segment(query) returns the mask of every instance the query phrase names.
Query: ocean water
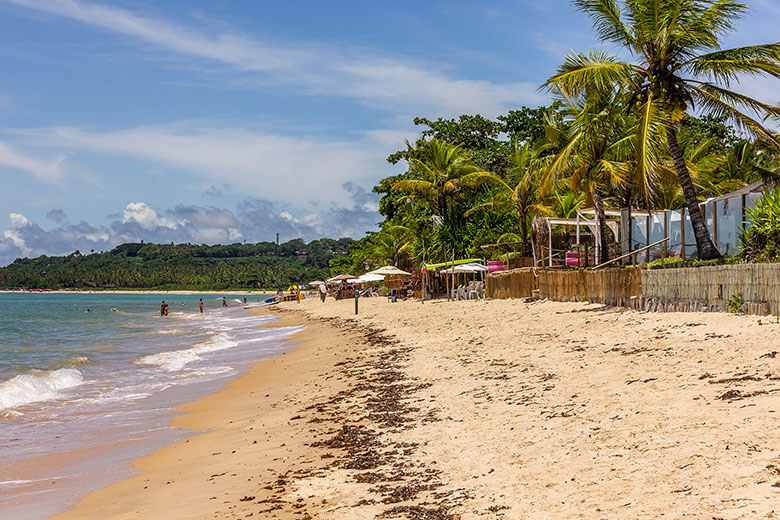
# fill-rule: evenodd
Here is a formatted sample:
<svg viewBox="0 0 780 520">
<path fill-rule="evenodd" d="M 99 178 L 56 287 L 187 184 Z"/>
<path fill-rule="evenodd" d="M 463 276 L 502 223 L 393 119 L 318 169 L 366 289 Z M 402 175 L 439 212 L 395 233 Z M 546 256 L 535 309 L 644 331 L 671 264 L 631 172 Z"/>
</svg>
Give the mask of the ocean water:
<svg viewBox="0 0 780 520">
<path fill-rule="evenodd" d="M 0 294 L 0 518 L 31 519 L 45 518 L 61 510 L 91 491 L 131 474 L 130 461 L 193 433 L 168 426 L 177 406 L 220 389 L 227 380 L 237 377 L 254 361 L 278 355 L 288 347 L 282 341 L 299 329 L 291 327 L 259 327 L 273 319 L 268 316 L 254 316 L 242 308 L 241 295 L 228 296 L 229 308 L 222 308 L 222 296 L 208 295 L 77 294 Z M 162 298 L 169 303 L 169 316 L 161 318 L 159 310 Z M 204 299 L 205 313 L 198 312 L 198 298 Z M 249 295 L 248 303 L 264 299 L 263 295 Z"/>
</svg>

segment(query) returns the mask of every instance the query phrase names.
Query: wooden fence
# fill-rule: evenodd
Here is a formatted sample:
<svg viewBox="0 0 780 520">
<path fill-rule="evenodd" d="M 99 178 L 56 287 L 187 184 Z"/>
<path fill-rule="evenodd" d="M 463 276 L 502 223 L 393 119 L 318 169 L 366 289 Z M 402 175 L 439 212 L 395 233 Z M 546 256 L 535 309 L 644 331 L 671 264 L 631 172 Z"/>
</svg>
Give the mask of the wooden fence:
<svg viewBox="0 0 780 520">
<path fill-rule="evenodd" d="M 491 274 L 487 277 L 486 290 L 487 297 L 499 299 L 532 297 L 534 290 L 539 289 L 539 297 L 559 301 L 587 301 L 609 305 L 638 307 L 638 299 L 641 295 L 641 281 L 640 268 L 623 268 L 605 269 L 596 271 L 580 270 L 575 271 L 548 269 L 519 269 Z"/>
<path fill-rule="evenodd" d="M 741 310 L 749 314 L 771 314 L 780 316 L 780 264 L 752 264 L 681 268 L 654 269 L 650 270 L 635 267 L 593 270 L 519 269 L 487 275 L 486 293 L 489 298 L 503 299 L 532 297 L 536 289 L 540 298 L 558 301 L 583 301 L 653 311 L 729 311 L 729 302 L 745 302 Z"/>
<path fill-rule="evenodd" d="M 557 301 L 586 301 L 608 305 L 638 308 L 642 290 L 641 268 L 637 267 L 614 268 L 595 270 L 545 270 L 539 272 L 539 281 L 540 297 Z"/>
<path fill-rule="evenodd" d="M 533 291 L 539 288 L 538 279 L 532 268 L 517 269 L 489 274 L 486 279 L 486 297 L 497 299 L 526 298 L 533 296 Z"/>
<path fill-rule="evenodd" d="M 753 264 L 727 265 L 692 268 L 673 268 L 646 270 L 642 272 L 643 297 L 645 301 L 675 306 L 694 304 L 692 310 L 700 310 L 703 305 L 707 310 L 722 311 L 729 311 L 729 301 L 743 300 L 748 304 L 745 310 L 750 313 L 780 315 L 780 264 Z M 757 305 L 766 309 L 755 309 Z"/>
</svg>

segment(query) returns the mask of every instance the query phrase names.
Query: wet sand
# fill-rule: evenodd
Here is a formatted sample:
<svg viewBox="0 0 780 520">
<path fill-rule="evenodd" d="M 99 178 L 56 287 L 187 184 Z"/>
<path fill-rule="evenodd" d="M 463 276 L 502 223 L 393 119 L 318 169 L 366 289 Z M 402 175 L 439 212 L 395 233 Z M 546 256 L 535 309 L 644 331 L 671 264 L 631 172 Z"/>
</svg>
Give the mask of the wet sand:
<svg viewBox="0 0 780 520">
<path fill-rule="evenodd" d="M 379 298 L 360 300 L 360 316 L 354 316 L 354 302 L 314 301 L 276 306 L 283 325 L 306 324 L 293 351 L 262 363 L 220 392 L 185 406 L 174 424 L 206 432 L 135 462 L 140 474 L 93 493 L 57 519 L 106 518 L 313 518 L 336 519 L 391 518 L 431 519 L 504 518 L 775 518 L 780 512 L 780 326 L 773 319 L 717 314 L 648 314 L 584 304 L 519 301 L 392 303 Z"/>
</svg>

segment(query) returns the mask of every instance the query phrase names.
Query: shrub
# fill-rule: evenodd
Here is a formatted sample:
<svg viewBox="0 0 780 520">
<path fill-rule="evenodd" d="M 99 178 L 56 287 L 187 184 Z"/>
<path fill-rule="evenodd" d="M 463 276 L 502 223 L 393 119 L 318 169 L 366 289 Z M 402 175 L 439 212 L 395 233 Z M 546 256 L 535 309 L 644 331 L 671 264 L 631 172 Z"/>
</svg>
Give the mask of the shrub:
<svg viewBox="0 0 780 520">
<path fill-rule="evenodd" d="M 748 261 L 755 262 L 775 262 L 780 261 L 780 188 L 765 192 L 753 208 L 747 210 L 746 216 L 750 226 L 745 228 L 740 237 L 743 257 Z"/>
</svg>

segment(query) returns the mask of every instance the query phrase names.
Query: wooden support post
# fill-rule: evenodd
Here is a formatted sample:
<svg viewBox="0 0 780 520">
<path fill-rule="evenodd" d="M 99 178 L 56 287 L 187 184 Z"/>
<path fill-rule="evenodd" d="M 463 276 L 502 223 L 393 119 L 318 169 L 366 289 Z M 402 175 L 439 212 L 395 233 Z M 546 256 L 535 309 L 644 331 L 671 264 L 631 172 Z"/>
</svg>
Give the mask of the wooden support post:
<svg viewBox="0 0 780 520">
<path fill-rule="evenodd" d="M 552 257 L 553 259 L 552 240 L 552 226 L 550 221 L 548 218 L 547 222 L 548 226 L 548 247 L 549 251 L 548 252 L 549 258 L 548 265 L 549 267 L 553 267 L 553 263 Z"/>
<path fill-rule="evenodd" d="M 686 247 L 685 226 L 685 218 L 686 212 L 685 214 L 687 208 L 682 208 L 680 213 L 681 217 L 681 258 L 686 260 Z"/>
<path fill-rule="evenodd" d="M 646 244 L 649 244 L 651 227 L 651 211 L 646 218 Z M 648 248 L 645 253 L 645 262 L 649 262 L 651 260 L 650 253 L 650 249 Z"/>
</svg>

